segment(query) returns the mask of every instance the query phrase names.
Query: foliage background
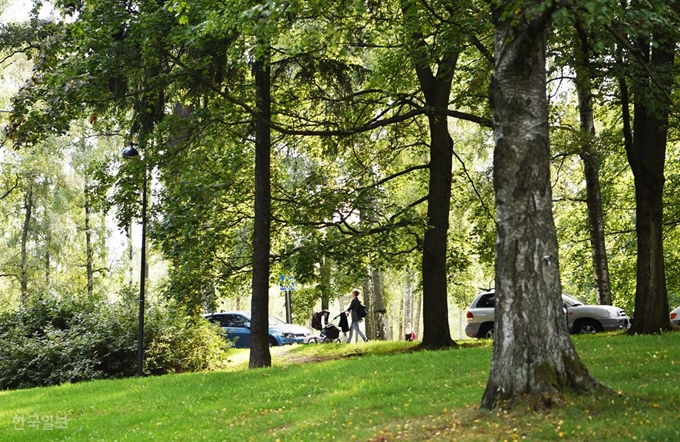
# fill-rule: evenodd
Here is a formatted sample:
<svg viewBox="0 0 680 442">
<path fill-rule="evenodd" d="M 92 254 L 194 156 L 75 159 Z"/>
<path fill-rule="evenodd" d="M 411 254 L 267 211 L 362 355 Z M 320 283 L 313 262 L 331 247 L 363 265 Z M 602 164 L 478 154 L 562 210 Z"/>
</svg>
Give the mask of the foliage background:
<svg viewBox="0 0 680 442">
<path fill-rule="evenodd" d="M 34 297 L 30 304 L 17 310 L 0 313 L 0 389 L 28 388 L 91 380 L 133 376 L 137 371 L 137 304 L 133 296 L 127 296 L 115 303 L 95 303 L 77 298 L 58 299 L 50 296 Z M 223 366 L 229 345 L 221 335 L 221 330 L 209 322 L 179 315 L 162 306 L 152 304 L 147 310 L 145 329 L 145 375 L 156 375 L 217 369 Z"/>
</svg>

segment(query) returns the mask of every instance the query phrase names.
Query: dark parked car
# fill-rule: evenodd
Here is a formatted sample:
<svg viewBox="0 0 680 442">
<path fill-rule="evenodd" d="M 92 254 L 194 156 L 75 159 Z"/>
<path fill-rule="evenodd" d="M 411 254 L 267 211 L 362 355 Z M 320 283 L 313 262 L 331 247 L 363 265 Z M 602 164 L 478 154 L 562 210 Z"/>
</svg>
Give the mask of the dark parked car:
<svg viewBox="0 0 680 442">
<path fill-rule="evenodd" d="M 249 311 L 233 311 L 205 314 L 202 316 L 206 319 L 221 326 L 224 330 L 226 338 L 234 342 L 234 346 L 238 348 L 249 348 L 251 343 L 251 333 L 250 329 L 251 315 Z M 312 331 L 305 327 L 286 323 L 276 318 L 269 316 L 269 324 L 268 337 L 271 346 L 278 346 L 299 343 L 308 343 L 312 335 Z"/>
<path fill-rule="evenodd" d="M 563 294 L 562 298 L 567 318 L 567 322 L 570 333 L 584 334 L 629 328 L 631 321 L 623 309 L 606 305 L 587 305 L 568 295 Z M 467 335 L 472 338 L 493 338 L 494 330 L 495 291 L 491 290 L 479 294 L 473 301 L 467 312 L 468 323 L 465 330 Z"/>
</svg>

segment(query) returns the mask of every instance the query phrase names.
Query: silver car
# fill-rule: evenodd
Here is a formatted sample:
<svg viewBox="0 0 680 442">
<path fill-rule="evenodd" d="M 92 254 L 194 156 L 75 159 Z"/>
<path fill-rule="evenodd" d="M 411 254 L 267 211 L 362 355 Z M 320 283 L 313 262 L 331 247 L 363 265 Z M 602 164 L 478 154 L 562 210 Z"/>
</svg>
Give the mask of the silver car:
<svg viewBox="0 0 680 442">
<path fill-rule="evenodd" d="M 606 331 L 628 329 L 630 325 L 630 319 L 623 309 L 606 305 L 587 305 L 568 295 L 562 295 L 568 327 L 570 333 L 582 334 Z M 468 323 L 465 330 L 467 335 L 472 338 L 494 338 L 494 321 L 495 291 L 491 290 L 479 294 L 473 301 L 467 312 Z"/>
</svg>

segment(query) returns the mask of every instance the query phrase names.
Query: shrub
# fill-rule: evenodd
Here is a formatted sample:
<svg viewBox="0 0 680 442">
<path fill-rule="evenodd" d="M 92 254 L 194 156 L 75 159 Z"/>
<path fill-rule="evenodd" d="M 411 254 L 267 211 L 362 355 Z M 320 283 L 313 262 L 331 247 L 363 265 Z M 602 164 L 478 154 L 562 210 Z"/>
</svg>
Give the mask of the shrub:
<svg viewBox="0 0 680 442">
<path fill-rule="evenodd" d="M 160 309 L 154 308 L 147 313 L 145 327 L 145 339 L 148 343 L 145 347 L 145 374 L 159 375 L 176 372 L 211 370 L 220 368 L 226 359 L 227 342 L 222 335 L 222 331 L 218 326 L 200 318 L 187 318 L 171 314 L 167 309 Z"/>
<path fill-rule="evenodd" d="M 58 300 L 48 297 L 41 297 L 17 311 L 0 313 L 0 389 L 26 388 L 97 379 L 126 377 L 136 374 L 138 329 L 136 304 L 131 302 L 107 303 L 91 303 L 75 300 Z M 160 374 L 214 369 L 220 367 L 226 357 L 227 345 L 218 328 L 206 321 L 171 314 L 166 308 L 155 306 L 145 316 L 145 374 Z"/>
</svg>

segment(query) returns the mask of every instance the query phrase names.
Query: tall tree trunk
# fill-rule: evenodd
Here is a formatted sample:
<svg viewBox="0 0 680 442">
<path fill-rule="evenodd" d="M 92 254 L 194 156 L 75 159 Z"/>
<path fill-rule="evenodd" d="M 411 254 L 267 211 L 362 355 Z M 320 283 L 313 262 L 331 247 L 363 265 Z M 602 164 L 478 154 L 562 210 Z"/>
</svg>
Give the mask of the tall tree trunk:
<svg viewBox="0 0 680 442">
<path fill-rule="evenodd" d="M 329 309 L 329 304 L 331 297 L 331 260 L 327 256 L 323 256 L 320 267 L 321 293 L 321 309 L 325 310 Z"/>
<path fill-rule="evenodd" d="M 414 330 L 416 329 L 416 324 L 414 324 L 414 316 L 413 312 L 414 306 L 413 279 L 413 273 L 411 269 L 407 269 L 404 274 L 405 280 L 404 298 L 403 307 L 404 314 L 402 323 L 399 327 L 399 333 L 401 340 L 404 334 L 403 333 L 406 323 L 411 323 Z M 416 330 L 416 336 L 418 333 Z"/>
<path fill-rule="evenodd" d="M 50 272 L 51 262 L 51 256 L 49 250 L 45 250 L 45 257 L 44 261 L 45 267 L 45 285 L 46 289 L 49 289 L 51 276 L 51 270 Z"/>
<path fill-rule="evenodd" d="M 597 155 L 591 152 L 584 150 L 580 153 L 584 166 L 584 173 L 587 189 L 587 204 L 589 223 L 590 240 L 594 273 L 594 277 L 596 285 L 596 295 L 597 303 L 603 305 L 612 305 L 611 288 L 604 230 L 604 224 L 599 175 L 599 167 Z"/>
<path fill-rule="evenodd" d="M 447 119 L 440 115 L 430 115 L 429 119 L 431 143 L 430 150 L 428 209 L 427 214 L 427 228 L 424 235 L 422 260 L 423 284 L 423 324 L 422 347 L 440 347 L 457 346 L 451 337 L 448 317 L 447 264 L 446 259 L 447 253 L 449 217 L 451 194 L 453 143 L 448 131 Z M 430 83 L 421 82 L 421 86 L 426 90 L 427 104 L 436 108 L 445 108 L 450 90 L 448 81 L 441 82 L 432 78 Z"/>
<path fill-rule="evenodd" d="M 624 129 L 627 158 L 634 176 L 636 200 L 636 232 L 638 241 L 636 290 L 634 320 L 629 333 L 649 334 L 670 329 L 668 298 L 665 280 L 663 249 L 663 191 L 665 179 L 664 172 L 668 127 L 669 103 L 664 93 L 670 95 L 674 78 L 671 72 L 674 60 L 674 43 L 669 35 L 653 38 L 657 44 L 650 50 L 646 40 L 638 46 L 639 52 L 654 73 L 656 81 L 655 86 L 649 77 L 639 77 L 632 79 L 635 83 L 633 129 L 631 133 L 630 118 L 628 111 L 628 90 L 622 81 L 622 102 L 624 113 Z"/>
<path fill-rule="evenodd" d="M 92 299 L 94 285 L 93 264 L 93 251 L 91 235 L 92 236 L 90 221 L 91 210 L 90 205 L 90 197 L 87 185 L 85 185 L 84 194 L 85 203 L 84 207 L 85 211 L 85 226 L 86 248 L 86 263 L 87 285 L 87 289 L 88 299 Z"/>
<path fill-rule="evenodd" d="M 214 312 L 217 305 L 218 295 L 215 286 L 215 282 L 209 281 L 202 286 L 201 291 L 201 302 L 203 311 L 208 312 Z"/>
<path fill-rule="evenodd" d="M 415 309 L 413 321 L 412 326 L 417 336 L 420 337 L 421 331 L 420 327 L 421 323 L 420 319 L 422 315 L 422 292 L 420 293 L 414 293 L 414 297 Z"/>
<path fill-rule="evenodd" d="M 427 347 L 440 347 L 457 346 L 451 337 L 448 315 L 447 266 L 446 262 L 451 194 L 452 172 L 453 142 L 448 131 L 447 119 L 442 114 L 430 113 L 428 116 L 430 137 L 429 191 L 428 196 L 427 226 L 424 236 L 422 261 L 423 285 L 423 325 L 422 346 Z M 428 66 L 416 65 L 416 71 L 428 106 L 437 109 L 447 109 L 455 63 L 440 68 L 441 72 L 435 77 Z"/>
<path fill-rule="evenodd" d="M 32 187 L 30 185 L 24 197 L 24 222 L 22 227 L 21 246 L 21 275 L 20 279 L 21 291 L 21 305 L 26 306 L 28 302 L 28 261 L 27 248 L 28 236 L 32 219 L 32 214 L 34 203 Z"/>
<path fill-rule="evenodd" d="M 371 273 L 371 269 L 367 267 L 365 275 L 362 280 L 363 298 L 363 303 L 367 308 L 370 314 L 363 320 L 365 331 L 366 337 L 370 339 L 375 339 L 375 329 L 372 320 L 371 307 L 373 304 L 374 293 L 373 292 L 374 286 L 372 283 Z"/>
<path fill-rule="evenodd" d="M 490 373 L 481 406 L 490 409 L 499 406 L 512 408 L 517 401 L 525 401 L 534 406 L 549 405 L 559 400 L 559 394 L 569 388 L 583 392 L 596 390 L 600 385 L 590 374 L 577 355 L 567 330 L 562 304 L 556 233 L 552 213 L 546 86 L 545 54 L 547 29 L 551 11 L 543 12 L 541 16 L 516 18 L 515 14 L 499 8 L 493 12 L 495 30 L 496 62 L 489 90 L 496 144 L 494 154 L 494 181 L 497 221 L 495 269 L 496 273 L 496 327 Z M 542 318 L 542 321 L 527 321 L 526 318 Z M 526 10 L 532 9 L 529 3 Z"/>
<path fill-rule="evenodd" d="M 270 59 L 268 47 L 263 47 L 263 53 L 254 61 L 257 109 L 258 114 L 255 126 L 256 136 L 255 169 L 255 198 L 253 252 L 253 270 L 251 310 L 251 346 L 249 368 L 267 367 L 271 365 L 271 355 L 269 347 L 268 334 L 270 256 L 271 198 L 271 172 L 270 168 L 271 154 L 271 136 L 269 123 L 271 119 L 271 98 Z"/>
<path fill-rule="evenodd" d="M 592 94 L 590 90 L 590 79 L 582 79 L 577 68 L 577 88 L 579 92 L 579 112 L 581 116 L 581 130 L 586 137 L 580 153 L 583 164 L 583 171 L 586 182 L 586 202 L 588 209 L 588 216 L 591 248 L 598 304 L 612 305 L 611 287 L 609 281 L 609 262 L 607 258 L 607 248 L 604 233 L 604 220 L 602 208 L 602 196 L 600 188 L 600 170 L 598 154 L 592 151 L 592 139 L 595 134 L 595 123 L 593 116 Z"/>
<path fill-rule="evenodd" d="M 583 138 L 580 156 L 583 162 L 586 184 L 588 217 L 592 258 L 596 287 L 597 304 L 612 305 L 609 271 L 605 239 L 603 213 L 599 173 L 599 158 L 597 153 L 593 151 L 592 141 L 595 136 L 591 72 L 589 68 L 589 41 L 584 31 L 579 27 L 580 47 L 577 58 L 576 75 L 576 84 L 579 102 L 580 126 Z"/>
<path fill-rule="evenodd" d="M 431 109 L 428 115 L 430 146 L 427 224 L 423 242 L 422 269 L 423 291 L 423 325 L 422 346 L 434 348 L 457 346 L 451 337 L 448 315 L 447 267 L 447 252 L 452 176 L 453 142 L 448 130 L 448 122 L 444 112 L 448 107 L 452 81 L 457 65 L 459 53 L 452 47 L 437 61 L 431 60 L 424 35 L 417 30 L 410 33 L 413 43 L 412 60 L 417 77 L 427 105 Z M 409 20 L 411 16 L 418 13 L 406 1 L 401 8 L 405 20 Z M 433 72 L 433 66 L 437 66 L 437 72 Z"/>
<path fill-rule="evenodd" d="M 370 310 L 369 308 L 370 319 L 373 325 L 374 334 L 369 339 L 381 340 L 382 341 L 390 339 L 389 326 L 384 300 L 383 281 L 383 272 L 372 267 L 371 272 L 371 278 L 373 285 L 373 297 Z"/>
</svg>

